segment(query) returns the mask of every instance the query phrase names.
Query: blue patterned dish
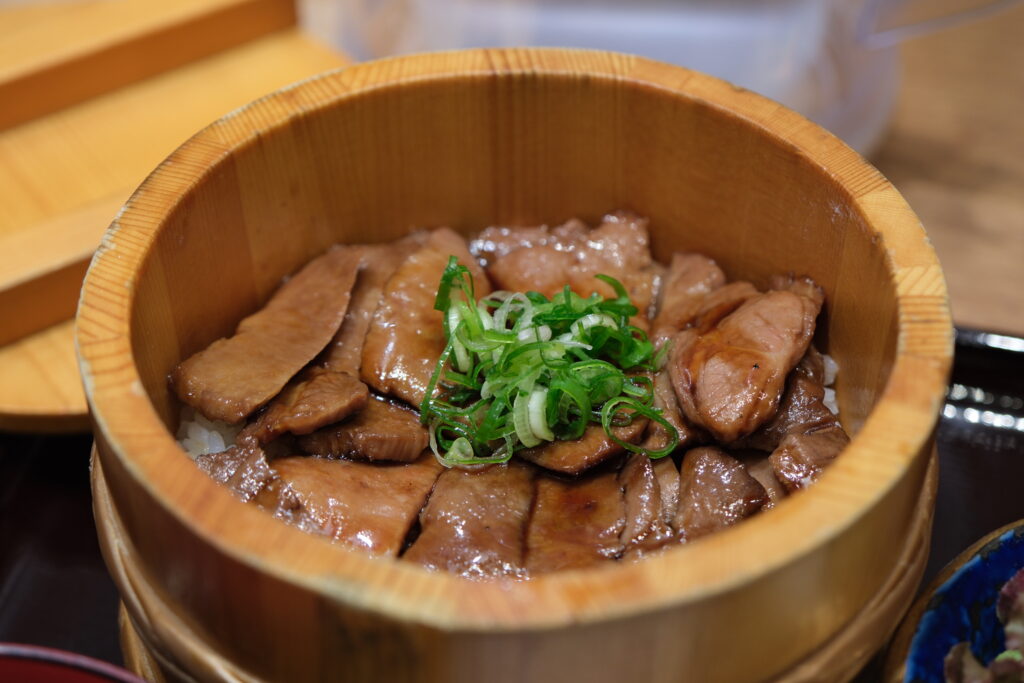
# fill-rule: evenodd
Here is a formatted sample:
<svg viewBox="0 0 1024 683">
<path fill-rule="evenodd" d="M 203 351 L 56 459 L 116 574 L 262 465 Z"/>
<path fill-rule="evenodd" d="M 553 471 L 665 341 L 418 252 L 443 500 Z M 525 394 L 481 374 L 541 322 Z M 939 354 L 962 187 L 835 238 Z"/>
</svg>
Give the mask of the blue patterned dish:
<svg viewBox="0 0 1024 683">
<path fill-rule="evenodd" d="M 911 612 L 907 622 L 899 629 L 915 628 L 905 662 L 903 683 L 944 683 L 943 661 L 952 646 L 959 642 L 968 641 L 977 660 L 986 665 L 1005 648 L 1003 629 L 994 612 L 999 589 L 1024 565 L 1024 521 L 1018 521 L 988 535 L 959 556 L 943 570 Z"/>
</svg>

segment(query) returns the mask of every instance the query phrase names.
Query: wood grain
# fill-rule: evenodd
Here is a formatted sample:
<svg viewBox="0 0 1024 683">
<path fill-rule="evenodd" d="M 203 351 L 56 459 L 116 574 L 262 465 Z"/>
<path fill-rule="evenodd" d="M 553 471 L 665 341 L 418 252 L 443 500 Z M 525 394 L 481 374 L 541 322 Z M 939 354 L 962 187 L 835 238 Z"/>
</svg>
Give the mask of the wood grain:
<svg viewBox="0 0 1024 683">
<path fill-rule="evenodd" d="M 0 348 L 0 429 L 14 431 L 58 433 L 65 432 L 85 432 L 89 430 L 88 410 L 80 379 L 74 345 L 74 323 L 69 320 Z"/>
<path fill-rule="evenodd" d="M 343 670 L 351 681 L 372 680 L 383 670 L 397 680 L 649 680 L 754 681 L 783 673 L 833 637 L 884 585 L 904 546 L 927 470 L 930 441 L 949 370 L 952 334 L 941 271 L 916 217 L 883 176 L 819 127 L 767 100 L 693 72 L 627 56 L 559 50 L 497 50 L 418 56 L 359 65 L 303 83 L 236 111 L 191 139 L 148 178 L 112 227 L 86 278 L 76 327 L 104 475 L 141 567 L 170 605 L 218 654 L 258 678 L 312 680 Z M 634 564 L 557 573 L 514 584 L 479 583 L 373 558 L 299 532 L 240 502 L 200 473 L 172 440 L 178 412 L 164 379 L 177 362 L 230 330 L 265 299 L 284 275 L 335 241 L 391 240 L 417 225 L 447 224 L 466 233 L 492 223 L 556 223 L 575 215 L 590 221 L 620 206 L 650 217 L 653 249 L 661 261 L 677 250 L 698 250 L 717 258 L 729 276 L 764 284 L 770 274 L 792 270 L 810 274 L 825 288 L 829 303 L 821 338 L 842 368 L 837 391 L 845 425 L 856 438 L 816 485 L 734 528 Z"/>
<path fill-rule="evenodd" d="M 892 126 L 874 161 L 920 215 L 941 261 L 949 284 L 954 320 L 960 325 L 1024 335 L 1024 135 L 1021 126 L 1021 103 L 1024 92 L 1024 7 L 1017 7 L 992 18 L 908 43 L 904 48 L 905 72 Z"/>
<path fill-rule="evenodd" d="M 109 569 L 125 595 L 119 610 L 119 626 L 126 667 L 153 683 L 182 679 L 169 672 L 182 671 L 181 660 L 200 663 L 189 670 L 192 675 L 206 680 L 245 681 L 255 678 L 236 667 L 189 629 L 148 583 L 148 579 L 136 564 L 136 557 L 120 517 L 111 500 L 95 448 L 92 457 L 91 481 L 98 535 Z M 929 460 L 928 470 L 905 543 L 882 588 L 841 631 L 796 666 L 773 679 L 773 683 L 841 683 L 851 680 L 884 642 L 913 599 L 926 563 L 938 477 L 938 459 L 934 451 Z M 152 633 L 159 638 L 158 645 L 145 639 L 142 633 Z"/>
<path fill-rule="evenodd" d="M 56 8 L 51 3 L 0 8 L 0 102 L 0 130 L 29 121 L 86 99 L 133 83 L 295 24 L 295 9 L 291 0 L 135 0 L 93 0 L 89 2 L 63 2 Z"/>
<path fill-rule="evenodd" d="M 0 133 L 0 254 L 0 314 L 6 322 L 0 328 L 0 379 L 0 405 L 0 427 L 8 429 L 77 431 L 87 429 L 86 407 L 76 367 L 65 358 L 73 358 L 70 325 L 59 326 L 75 312 L 82 275 L 104 230 L 144 176 L 188 136 L 219 116 L 285 84 L 346 63 L 343 58 L 294 29 L 280 32 Z M 58 330 L 36 332 L 56 323 Z"/>
</svg>

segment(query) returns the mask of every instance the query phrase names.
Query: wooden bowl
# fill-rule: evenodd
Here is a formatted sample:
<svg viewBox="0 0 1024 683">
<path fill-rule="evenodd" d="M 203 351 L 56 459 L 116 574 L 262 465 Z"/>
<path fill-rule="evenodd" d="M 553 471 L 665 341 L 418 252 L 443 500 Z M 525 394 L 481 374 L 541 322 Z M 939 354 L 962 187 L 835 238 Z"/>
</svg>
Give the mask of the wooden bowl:
<svg viewBox="0 0 1024 683">
<path fill-rule="evenodd" d="M 158 593 L 199 639 L 253 678 L 298 681 L 345 675 L 346 680 L 451 681 L 639 680 L 754 681 L 784 672 L 828 641 L 882 588 L 906 541 L 925 473 L 953 347 L 943 274 L 916 216 L 879 172 L 827 132 L 778 104 L 701 74 L 626 55 L 564 50 L 487 50 L 396 58 L 335 71 L 272 94 L 204 129 L 171 155 L 141 186 L 109 229 L 86 278 L 76 325 L 81 366 L 106 482 L 139 566 Z M 199 471 L 173 440 L 179 410 L 165 379 L 176 363 L 221 336 L 262 303 L 285 275 L 332 243 L 392 240 L 415 226 L 449 225 L 467 233 L 495 223 L 556 223 L 575 216 L 592 221 L 619 207 L 650 217 L 654 252 L 664 261 L 674 249 L 699 250 L 719 260 L 729 276 L 765 284 L 770 274 L 792 270 L 812 275 L 828 293 L 827 315 L 819 337 L 841 366 L 837 392 L 844 424 L 856 437 L 836 464 L 811 489 L 732 529 L 641 562 L 546 575 L 524 583 L 475 583 L 345 549 L 286 526 L 256 508 L 241 503 Z"/>
</svg>

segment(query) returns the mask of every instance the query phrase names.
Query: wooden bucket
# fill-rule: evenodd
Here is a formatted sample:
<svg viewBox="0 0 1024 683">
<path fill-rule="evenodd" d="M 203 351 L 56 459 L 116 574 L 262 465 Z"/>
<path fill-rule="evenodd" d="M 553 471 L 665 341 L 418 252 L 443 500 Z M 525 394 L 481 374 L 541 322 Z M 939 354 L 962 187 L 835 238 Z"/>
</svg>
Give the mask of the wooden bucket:
<svg viewBox="0 0 1024 683">
<path fill-rule="evenodd" d="M 142 185 L 110 228 L 86 278 L 77 321 L 81 366 L 95 426 L 99 460 L 135 566 L 191 635 L 249 677 L 268 680 L 531 681 L 561 680 L 754 681 L 780 676 L 836 637 L 887 583 L 910 542 L 950 362 L 952 334 L 942 273 L 916 217 L 882 175 L 828 133 L 779 105 L 715 79 L 640 58 L 595 52 L 551 50 L 491 50 L 408 57 L 358 65 L 281 90 L 209 126 L 178 149 Z M 820 338 L 842 367 L 837 389 L 843 422 L 856 438 L 815 486 L 739 526 L 638 563 L 559 573 L 516 584 L 476 583 L 361 554 L 302 533 L 237 500 L 198 471 L 173 440 L 178 410 L 165 381 L 174 364 L 231 329 L 265 299 L 283 276 L 335 241 L 389 241 L 415 226 L 448 225 L 468 233 L 493 223 L 554 223 L 576 216 L 592 221 L 618 207 L 650 217 L 654 252 L 663 261 L 676 249 L 697 250 L 718 259 L 729 276 L 764 284 L 769 274 L 791 270 L 812 275 L 827 291 L 828 307 Z"/>
</svg>

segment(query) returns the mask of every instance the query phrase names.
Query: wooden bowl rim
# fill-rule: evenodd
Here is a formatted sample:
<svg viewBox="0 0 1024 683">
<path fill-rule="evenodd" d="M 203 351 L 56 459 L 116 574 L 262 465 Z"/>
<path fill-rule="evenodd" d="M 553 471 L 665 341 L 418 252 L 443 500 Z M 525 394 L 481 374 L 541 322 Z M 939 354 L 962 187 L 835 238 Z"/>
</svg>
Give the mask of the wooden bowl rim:
<svg viewBox="0 0 1024 683">
<path fill-rule="evenodd" d="M 946 290 L 937 259 L 916 216 L 887 179 L 841 141 L 798 114 L 760 96 L 704 74 L 642 58 L 595 51 L 533 48 L 472 50 L 391 58 L 330 71 L 277 91 L 223 117 L 189 139 L 145 180 L 113 221 L 93 259 L 83 287 L 75 330 L 80 367 L 97 435 L 138 485 L 202 540 L 240 562 L 343 603 L 407 621 L 449 629 L 519 630 L 548 628 L 619 617 L 706 600 L 756 578 L 762 578 L 839 537 L 900 482 L 925 448 L 937 419 L 952 356 L 952 334 Z M 885 390 L 844 455 L 813 488 L 789 499 L 772 511 L 711 537 L 639 562 L 551 574 L 520 583 L 477 583 L 348 550 L 293 529 L 277 548 L 265 548 L 264 536 L 282 522 L 237 500 L 191 465 L 158 416 L 143 389 L 132 355 L 130 325 L 137 277 L 158 232 L 175 205 L 161 214 L 146 209 L 149 203 L 172 196 L 179 203 L 233 151 L 300 116 L 387 88 L 406 88 L 458 80 L 488 80 L 515 77 L 585 79 L 634 88 L 653 89 L 663 96 L 693 100 L 757 129 L 810 162 L 844 191 L 886 249 L 887 265 L 896 287 L 899 325 L 896 355 Z M 212 518 L 211 503 L 233 515 L 233 538 L 226 538 Z M 758 548 L 758 565 L 737 565 L 735 548 Z M 757 542 L 766 534 L 787 539 L 788 544 Z M 163 472 L 185 476 L 188 486 L 177 483 Z M 124 289 L 121 296 L 109 297 L 110 288 Z M 878 485 L 863 484 L 873 476 Z"/>
</svg>

